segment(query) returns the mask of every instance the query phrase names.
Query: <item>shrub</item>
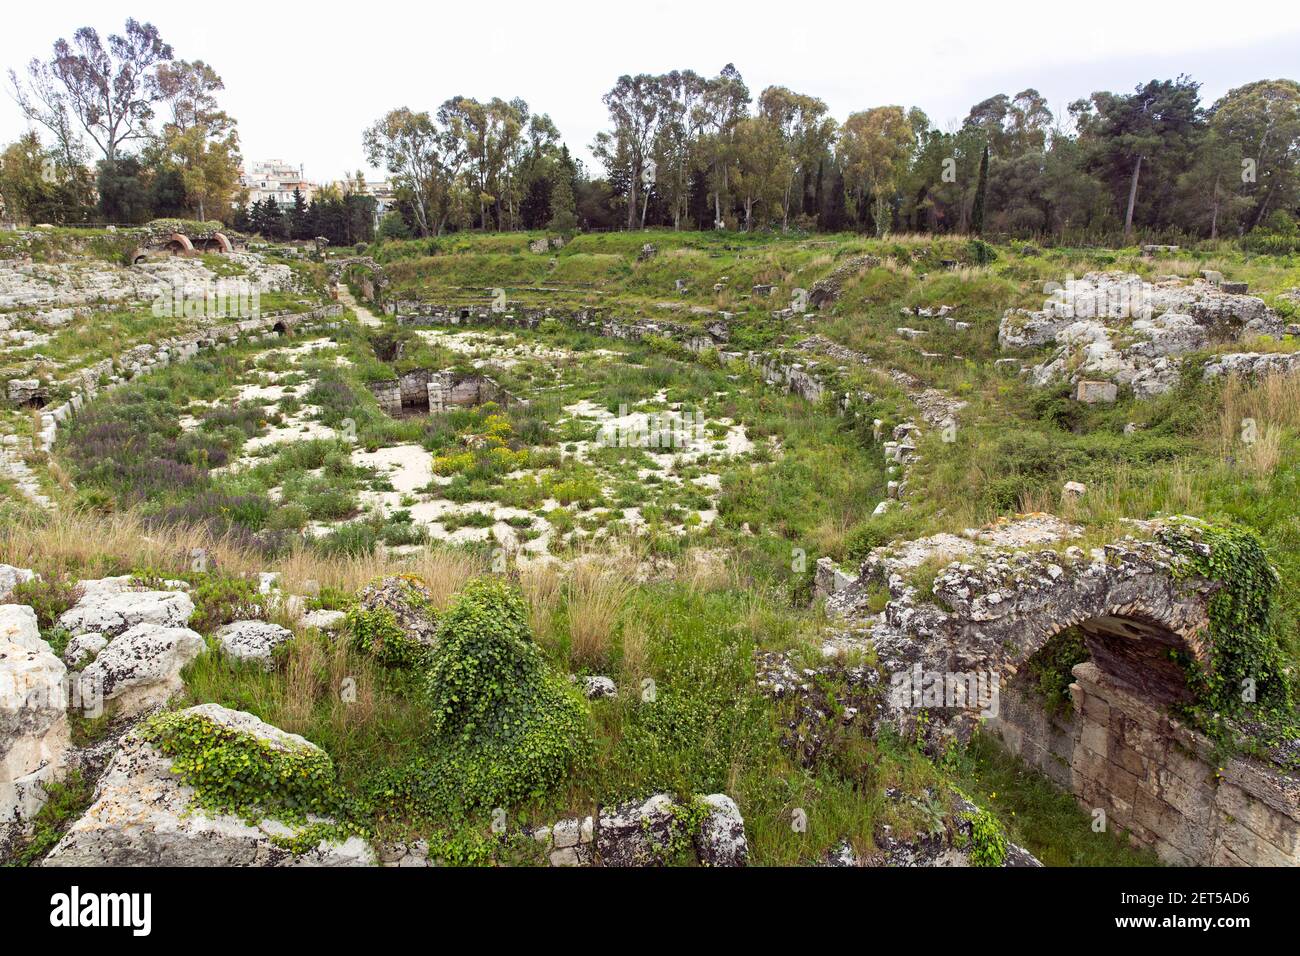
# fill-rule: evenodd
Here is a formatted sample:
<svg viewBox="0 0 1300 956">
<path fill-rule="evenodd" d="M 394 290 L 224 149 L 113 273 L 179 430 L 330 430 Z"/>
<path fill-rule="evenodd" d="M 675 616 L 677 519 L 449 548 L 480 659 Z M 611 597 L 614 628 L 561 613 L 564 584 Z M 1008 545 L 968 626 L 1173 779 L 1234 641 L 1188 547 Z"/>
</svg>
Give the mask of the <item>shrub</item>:
<svg viewBox="0 0 1300 956">
<path fill-rule="evenodd" d="M 378 775 L 371 788 L 379 803 L 429 819 L 541 797 L 558 787 L 591 745 L 585 703 L 548 668 L 529 631 L 527 607 L 518 591 L 502 580 L 483 578 L 469 582 L 441 620 L 425 677 L 425 698 L 430 708 L 431 745 L 427 757 Z"/>
<path fill-rule="evenodd" d="M 81 587 L 66 575 L 54 577 L 42 577 L 19 583 L 13 588 L 12 595 L 8 603 L 30 605 L 35 612 L 39 626 L 43 631 L 54 627 L 58 618 L 81 598 Z"/>
<path fill-rule="evenodd" d="M 261 619 L 266 616 L 265 597 L 258 592 L 257 586 L 253 581 L 241 578 L 208 576 L 202 579 L 190 593 L 196 607 L 188 626 L 200 633 L 206 634 L 225 624 L 238 620 Z"/>
</svg>

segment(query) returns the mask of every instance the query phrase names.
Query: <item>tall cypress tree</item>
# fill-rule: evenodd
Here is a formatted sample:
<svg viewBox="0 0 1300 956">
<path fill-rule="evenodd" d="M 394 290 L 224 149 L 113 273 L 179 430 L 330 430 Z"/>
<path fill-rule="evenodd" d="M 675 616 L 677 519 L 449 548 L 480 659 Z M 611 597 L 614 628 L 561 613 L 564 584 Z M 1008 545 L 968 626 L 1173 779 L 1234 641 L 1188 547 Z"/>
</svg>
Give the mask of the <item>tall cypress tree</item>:
<svg viewBox="0 0 1300 956">
<path fill-rule="evenodd" d="M 989 159 L 989 148 L 986 142 L 983 148 L 972 212 L 971 226 L 973 234 L 982 237 L 985 218 L 986 193 Z"/>
</svg>

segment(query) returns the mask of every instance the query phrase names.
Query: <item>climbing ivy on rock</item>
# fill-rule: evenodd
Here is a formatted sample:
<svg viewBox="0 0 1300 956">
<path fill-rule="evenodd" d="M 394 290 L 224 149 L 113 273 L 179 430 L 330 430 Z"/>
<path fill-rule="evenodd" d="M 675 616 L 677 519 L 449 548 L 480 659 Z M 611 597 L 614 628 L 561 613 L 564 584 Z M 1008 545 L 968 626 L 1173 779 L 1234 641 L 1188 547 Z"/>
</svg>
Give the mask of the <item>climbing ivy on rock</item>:
<svg viewBox="0 0 1300 956">
<path fill-rule="evenodd" d="M 468 583 L 439 622 L 436 640 L 424 672 L 424 698 L 430 709 L 428 753 L 423 759 L 378 774 L 369 790 L 379 813 L 386 808 L 431 819 L 543 797 L 560 785 L 591 746 L 586 703 L 547 665 L 531 637 L 526 606 L 519 591 L 501 579 L 485 578 Z"/>
<path fill-rule="evenodd" d="M 276 819 L 288 823 L 305 823 L 309 815 L 333 817 L 341 821 L 349 817 L 347 802 L 336 782 L 333 762 L 326 752 L 310 747 L 283 748 L 253 735 L 223 726 L 200 715 L 172 711 L 149 718 L 140 731 L 144 739 L 173 761 L 172 771 L 187 785 L 194 789 L 193 803 L 206 810 L 240 816 L 250 821 Z M 340 824 L 331 827 L 330 835 L 336 836 L 348 826 Z M 314 834 L 307 842 L 314 846 L 324 837 Z"/>
<path fill-rule="evenodd" d="M 1207 730 L 1218 733 L 1224 717 L 1249 717 L 1272 729 L 1267 736 L 1296 736 L 1293 687 L 1284 668 L 1282 653 L 1271 626 L 1272 601 L 1279 579 L 1255 531 L 1238 525 L 1216 525 L 1190 520 L 1171 524 L 1161 531 L 1161 541 L 1182 558 L 1174 573 L 1184 579 L 1195 575 L 1217 582 L 1221 587 L 1208 603 L 1211 656 L 1208 669 L 1187 657 L 1184 661 L 1195 700 L 1190 709 L 1192 718 Z"/>
<path fill-rule="evenodd" d="M 362 600 L 348 610 L 347 619 L 354 646 L 388 668 L 412 668 L 423 664 L 428 660 L 429 646 L 408 631 L 416 621 L 429 628 L 436 618 L 427 587 L 421 579 L 413 575 L 399 575 L 374 581 L 363 593 Z"/>
</svg>

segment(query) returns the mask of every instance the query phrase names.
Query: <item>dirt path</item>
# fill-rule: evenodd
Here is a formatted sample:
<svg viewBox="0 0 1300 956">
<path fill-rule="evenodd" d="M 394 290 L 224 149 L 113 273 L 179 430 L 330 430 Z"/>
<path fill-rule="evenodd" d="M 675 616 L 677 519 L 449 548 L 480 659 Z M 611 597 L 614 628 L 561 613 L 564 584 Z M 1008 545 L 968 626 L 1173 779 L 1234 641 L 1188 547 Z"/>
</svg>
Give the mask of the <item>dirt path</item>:
<svg viewBox="0 0 1300 956">
<path fill-rule="evenodd" d="M 365 326 L 378 327 L 384 324 L 369 309 L 359 303 L 345 284 L 340 282 L 338 290 L 339 301 L 354 310 L 360 323 Z"/>
</svg>

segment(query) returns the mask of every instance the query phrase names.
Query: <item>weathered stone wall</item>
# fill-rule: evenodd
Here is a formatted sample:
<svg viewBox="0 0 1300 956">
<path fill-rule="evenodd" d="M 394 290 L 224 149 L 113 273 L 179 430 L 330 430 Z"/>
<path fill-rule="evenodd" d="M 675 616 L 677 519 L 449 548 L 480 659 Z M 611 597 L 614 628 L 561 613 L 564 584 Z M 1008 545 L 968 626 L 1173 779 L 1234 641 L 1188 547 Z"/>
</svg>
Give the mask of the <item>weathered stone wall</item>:
<svg viewBox="0 0 1300 956">
<path fill-rule="evenodd" d="M 386 414 L 395 415 L 400 413 L 402 406 L 402 391 L 398 380 L 369 383 L 369 388 L 380 407 Z"/>
<path fill-rule="evenodd" d="M 50 390 L 58 390 L 69 396 L 63 403 L 41 408 L 41 428 L 33 442 L 13 435 L 4 436 L 0 444 L 0 475 L 16 481 L 21 491 L 42 508 L 52 503 L 40 490 L 35 474 L 25 463 L 25 458 L 34 448 L 47 453 L 53 448 L 59 428 L 101 393 L 109 392 L 145 374 L 191 358 L 206 350 L 220 350 L 240 341 L 272 340 L 293 329 L 320 329 L 337 327 L 343 308 L 338 305 L 327 305 L 305 313 L 268 313 L 257 318 L 206 328 L 199 331 L 136 346 L 114 357 L 76 371 L 70 379 L 56 383 Z"/>
<path fill-rule="evenodd" d="M 424 406 L 429 400 L 429 383 L 435 374 L 428 369 L 416 369 L 401 375 L 398 380 L 401 402 L 404 406 Z"/>
<path fill-rule="evenodd" d="M 1300 866 L 1300 781 L 1247 758 L 1216 759 L 1214 744 L 1102 672 L 1094 663 L 1086 662 L 1073 668 L 1072 710 L 1051 716 L 1020 679 L 1009 681 L 1002 690 L 998 717 L 990 723 L 1012 753 L 1075 795 L 1085 812 L 1105 811 L 1109 827 L 1123 827 L 1137 844 L 1154 849 L 1164 862 L 1180 865 Z"/>
</svg>

